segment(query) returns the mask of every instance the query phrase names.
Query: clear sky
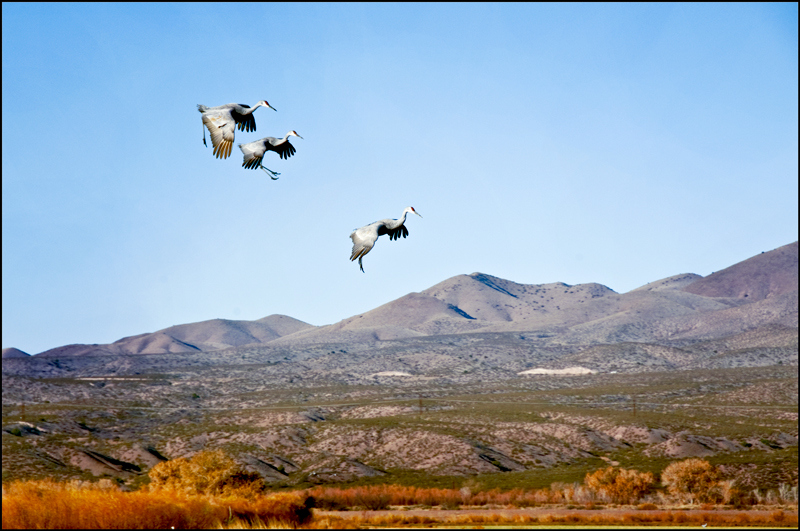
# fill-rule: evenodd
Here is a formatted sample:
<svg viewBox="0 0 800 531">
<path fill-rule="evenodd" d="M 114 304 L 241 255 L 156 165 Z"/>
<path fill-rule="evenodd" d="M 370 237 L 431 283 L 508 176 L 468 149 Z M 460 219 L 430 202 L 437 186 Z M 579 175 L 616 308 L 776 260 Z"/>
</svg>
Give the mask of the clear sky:
<svg viewBox="0 0 800 531">
<path fill-rule="evenodd" d="M 690 272 L 704 275 L 798 239 L 798 4 L 226 4 L 2 4 L 2 345 L 34 353 L 70 343 L 103 343 L 180 324 L 216 318 L 253 320 L 278 312 L 317 325 L 331 324 L 457 275 L 481 272 L 526 284 L 599 282 L 621 293 L 669 275 Z M 257 133 L 236 132 L 236 143 L 298 131 L 295 156 L 285 161 L 270 152 L 264 165 L 283 174 L 279 181 L 242 167 L 240 150 L 220 161 L 203 144 L 198 104 L 255 103 L 265 98 L 276 110 L 256 110 Z M 351 230 L 382 218 L 396 217 L 410 204 L 425 217 L 408 218 L 409 238 L 391 242 L 382 237 L 364 261 L 365 274 L 349 259 Z"/>
</svg>

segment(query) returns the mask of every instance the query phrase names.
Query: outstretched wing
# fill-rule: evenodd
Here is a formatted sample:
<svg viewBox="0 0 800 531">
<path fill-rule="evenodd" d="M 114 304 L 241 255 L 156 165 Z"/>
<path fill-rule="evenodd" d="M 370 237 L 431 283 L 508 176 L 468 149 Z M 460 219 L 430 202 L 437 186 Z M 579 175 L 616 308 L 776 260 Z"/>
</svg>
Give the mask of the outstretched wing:
<svg viewBox="0 0 800 531">
<path fill-rule="evenodd" d="M 287 140 L 277 145 L 273 145 L 272 150 L 279 154 L 281 159 L 287 159 L 293 155 L 294 155 L 296 151 L 295 147 L 291 145 L 287 138 Z"/>
<path fill-rule="evenodd" d="M 238 144 L 244 156 L 242 166 L 247 169 L 257 169 L 262 163 L 263 157 L 266 152 L 266 147 L 262 140 L 245 144 Z"/>
<path fill-rule="evenodd" d="M 358 258 L 360 267 L 363 272 L 362 259 L 373 247 L 378 238 L 378 226 L 375 224 L 371 224 L 360 228 L 351 233 L 350 237 L 353 242 L 353 246 L 350 259 L 352 261 Z"/>
<path fill-rule="evenodd" d="M 408 235 L 408 230 L 404 225 L 400 225 L 394 229 L 387 229 L 385 225 L 382 225 L 377 232 L 379 236 L 384 234 L 388 235 L 390 240 L 394 240 L 398 239 L 402 236 L 405 239 Z"/>
<path fill-rule="evenodd" d="M 230 156 L 234 139 L 235 129 L 234 123 L 229 111 L 222 111 L 211 113 L 204 113 L 202 117 L 203 124 L 206 126 L 210 134 L 212 143 L 214 148 L 213 153 L 216 157 L 224 159 Z"/>
<path fill-rule="evenodd" d="M 256 131 L 256 124 L 254 116 L 254 113 L 246 114 L 240 114 L 235 108 L 231 110 L 232 118 L 236 123 L 239 130 L 249 132 Z M 251 108 L 248 105 L 242 104 L 239 104 L 239 106 L 247 109 Z"/>
</svg>

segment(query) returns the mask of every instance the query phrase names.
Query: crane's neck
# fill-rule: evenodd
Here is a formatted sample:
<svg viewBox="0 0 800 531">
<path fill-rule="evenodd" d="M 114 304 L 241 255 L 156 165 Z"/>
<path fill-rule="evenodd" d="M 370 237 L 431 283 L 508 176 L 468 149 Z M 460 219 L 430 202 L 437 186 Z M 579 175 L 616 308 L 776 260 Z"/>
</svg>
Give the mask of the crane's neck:
<svg viewBox="0 0 800 531">
<path fill-rule="evenodd" d="M 261 106 L 260 102 L 252 107 L 248 108 L 245 108 L 240 114 L 244 115 L 248 115 L 253 113 L 257 108 Z"/>
</svg>

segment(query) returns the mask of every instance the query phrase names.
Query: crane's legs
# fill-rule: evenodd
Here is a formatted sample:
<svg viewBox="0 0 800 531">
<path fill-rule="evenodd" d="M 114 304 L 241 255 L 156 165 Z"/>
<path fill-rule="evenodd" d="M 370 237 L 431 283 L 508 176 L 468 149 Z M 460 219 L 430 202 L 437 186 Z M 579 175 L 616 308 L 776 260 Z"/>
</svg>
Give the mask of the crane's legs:
<svg viewBox="0 0 800 531">
<path fill-rule="evenodd" d="M 259 167 L 264 171 L 270 175 L 271 179 L 274 180 L 278 180 L 278 179 L 277 175 L 281 175 L 279 174 L 281 173 L 275 172 L 267 168 L 260 164 L 259 163 Z"/>
</svg>

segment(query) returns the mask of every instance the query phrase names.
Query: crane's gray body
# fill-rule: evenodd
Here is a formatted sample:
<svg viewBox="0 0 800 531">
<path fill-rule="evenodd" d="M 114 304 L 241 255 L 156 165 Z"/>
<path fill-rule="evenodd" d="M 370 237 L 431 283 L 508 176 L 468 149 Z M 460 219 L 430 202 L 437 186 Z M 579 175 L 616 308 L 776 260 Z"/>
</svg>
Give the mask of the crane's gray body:
<svg viewBox="0 0 800 531">
<path fill-rule="evenodd" d="M 353 246 L 350 259 L 351 261 L 358 259 L 359 265 L 362 272 L 364 271 L 362 261 L 363 257 L 373 248 L 379 236 L 384 235 L 388 235 L 391 240 L 395 240 L 401 237 L 406 238 L 408 235 L 408 230 L 404 225 L 407 213 L 412 212 L 420 216 L 413 207 L 407 207 L 403 212 L 401 218 L 397 219 L 385 219 L 377 221 L 363 227 L 356 229 L 351 233 L 350 237 L 353 242 Z"/>
</svg>

